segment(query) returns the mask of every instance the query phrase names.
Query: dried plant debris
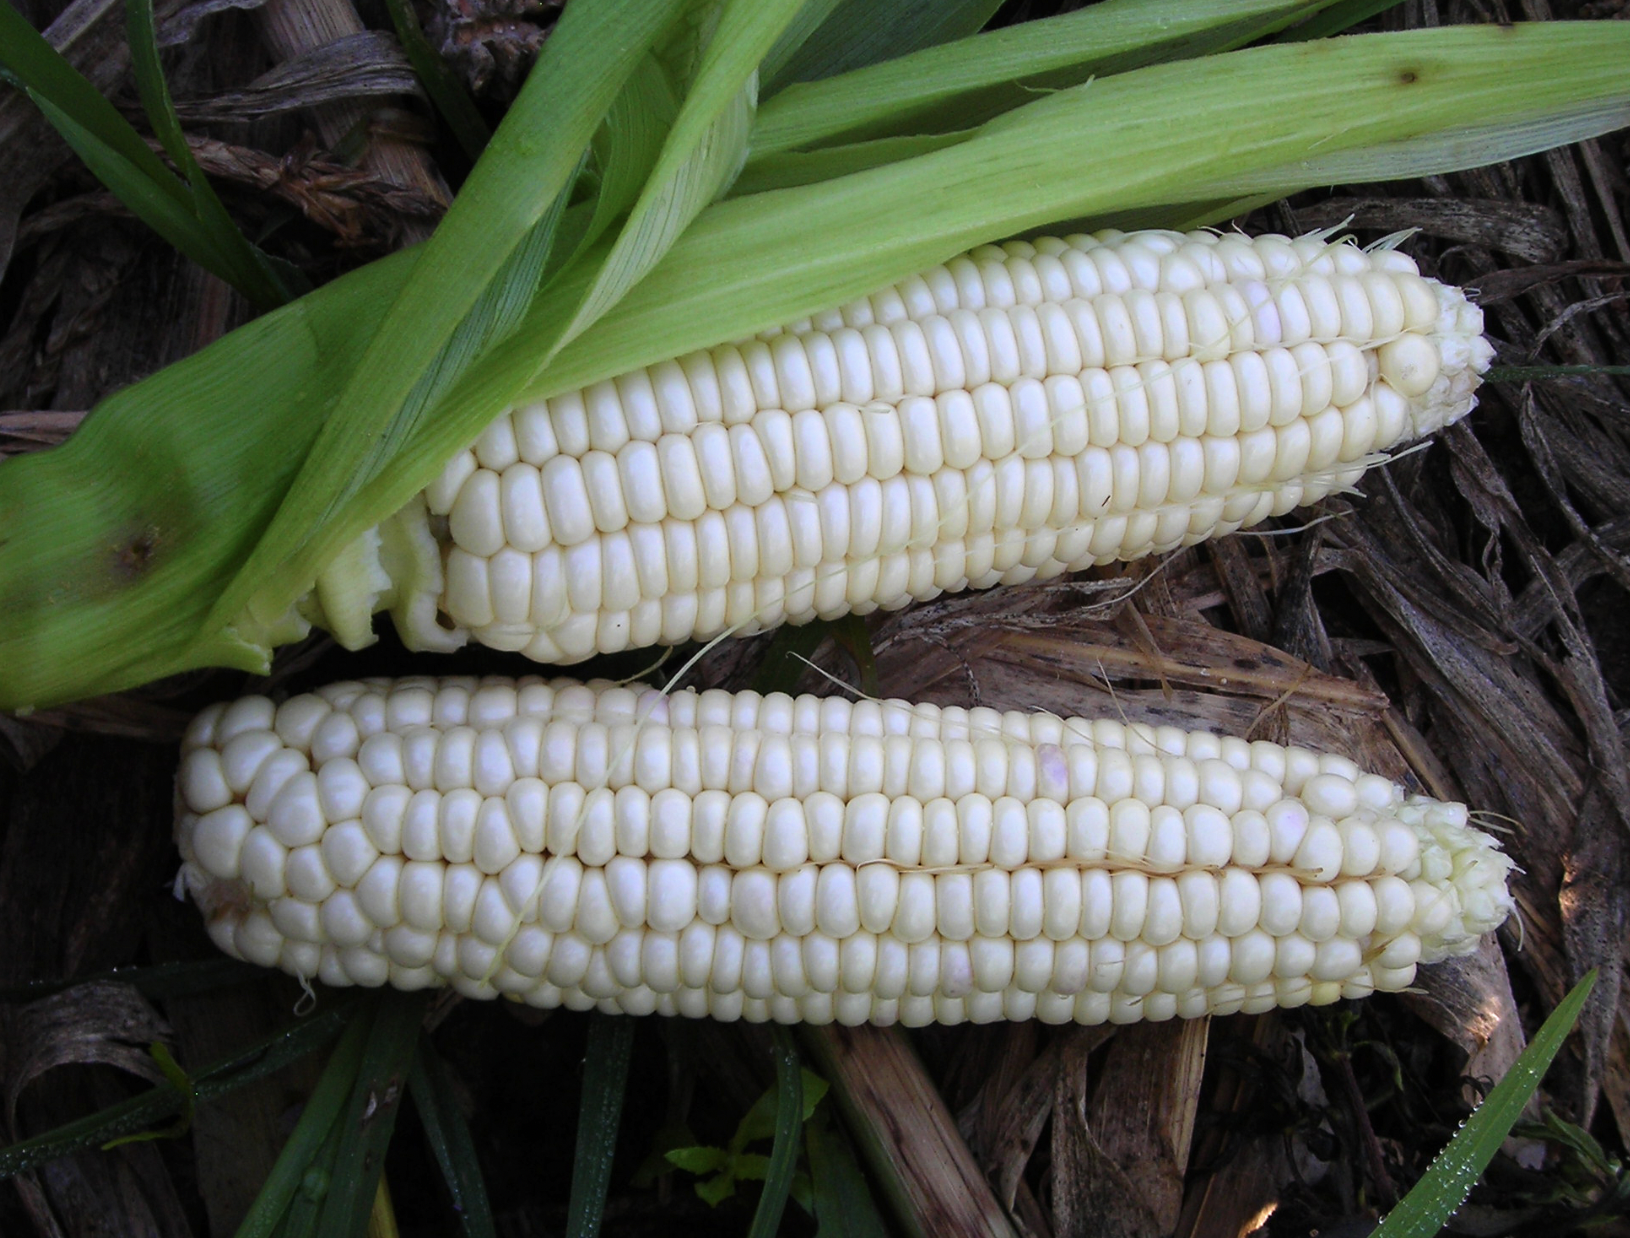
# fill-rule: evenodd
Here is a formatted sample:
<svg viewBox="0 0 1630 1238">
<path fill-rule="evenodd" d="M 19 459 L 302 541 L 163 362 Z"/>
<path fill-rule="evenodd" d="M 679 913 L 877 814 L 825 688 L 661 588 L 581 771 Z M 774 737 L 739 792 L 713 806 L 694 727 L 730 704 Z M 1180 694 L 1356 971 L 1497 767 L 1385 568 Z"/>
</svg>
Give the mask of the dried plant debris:
<svg viewBox="0 0 1630 1238">
<path fill-rule="evenodd" d="M 280 159 L 259 151 L 205 138 L 194 138 L 189 143 L 201 167 L 212 176 L 262 190 L 297 208 L 308 220 L 331 233 L 343 247 L 392 247 L 404 237 L 403 226 L 411 221 L 432 223 L 446 211 L 446 201 L 417 187 L 394 183 L 378 174 L 320 159 L 311 146 L 303 146 Z"/>
<path fill-rule="evenodd" d="M 522 83 L 561 7 L 560 0 L 432 0 L 426 34 L 474 95 L 503 103 L 513 98 Z"/>
<path fill-rule="evenodd" d="M 1375 231 L 1388 234 L 1406 231 L 1479 246 L 1533 263 L 1551 263 L 1561 258 L 1568 240 L 1568 225 L 1559 212 L 1544 205 L 1498 199 L 1434 198 L 1363 198 L 1335 197 L 1294 211 L 1296 222 L 1304 229 L 1331 228 Z"/>
<path fill-rule="evenodd" d="M 417 79 L 393 37 L 377 30 L 347 35 L 283 61 L 242 88 L 175 103 L 177 114 L 185 122 L 208 123 L 253 119 L 344 100 L 395 95 L 423 95 Z"/>
<path fill-rule="evenodd" d="M 26 410 L 0 411 L 0 457 L 40 450 L 65 442 L 84 416 L 82 411 Z"/>
<path fill-rule="evenodd" d="M 76 987 L 7 1012 L 0 1022 L 0 1061 L 6 1062 L 4 1127 L 8 1142 L 53 1126 L 70 1116 L 75 1102 L 105 1103 L 119 1092 L 104 1072 L 78 1072 L 68 1084 L 56 1083 L 58 1068 L 105 1066 L 155 1084 L 165 1078 L 151 1048 L 170 1038 L 167 1024 L 135 989 L 115 982 L 96 982 Z M 25 1210 L 39 1231 L 77 1233 L 115 1217 L 145 1233 L 184 1235 L 189 1231 L 177 1192 L 150 1144 L 133 1144 L 110 1155 L 90 1151 L 14 1179 Z"/>
</svg>

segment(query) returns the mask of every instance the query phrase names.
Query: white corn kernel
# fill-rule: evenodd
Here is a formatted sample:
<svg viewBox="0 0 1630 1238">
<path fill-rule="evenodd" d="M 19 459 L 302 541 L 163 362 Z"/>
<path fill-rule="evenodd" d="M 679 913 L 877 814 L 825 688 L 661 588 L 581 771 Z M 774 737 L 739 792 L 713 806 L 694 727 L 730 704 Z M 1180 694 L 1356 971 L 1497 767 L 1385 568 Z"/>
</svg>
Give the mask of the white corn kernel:
<svg viewBox="0 0 1630 1238">
<path fill-rule="evenodd" d="M 185 884 L 209 911 L 211 937 L 231 953 L 332 984 L 452 985 L 472 997 L 506 994 L 537 1006 L 790 1020 L 1156 1019 L 1330 1001 L 1410 984 L 1416 965 L 1467 951 L 1509 911 L 1508 860 L 1467 824 L 1464 808 L 1414 797 L 1334 756 L 1103 721 L 723 692 L 662 694 L 604 684 L 419 679 L 332 686 L 269 731 L 270 702 L 213 711 L 192 728 L 178 783 Z"/>
<path fill-rule="evenodd" d="M 421 602 L 395 599 L 409 645 L 443 648 L 468 638 L 562 662 L 654 641 L 663 644 L 902 604 L 943 591 L 1046 576 L 1200 540 L 1220 526 L 1254 522 L 1330 492 L 1335 461 L 1354 465 L 1464 415 L 1491 353 L 1462 294 L 1420 278 L 1403 256 L 1317 239 L 1193 237 L 1167 252 L 1161 234 L 1042 239 L 1056 254 L 987 247 L 865 299 L 745 342 L 692 353 L 505 413 L 402 515 L 443 548 L 442 573 L 404 587 L 428 591 Z M 270 726 L 270 702 L 200 730 L 222 738 Z M 276 724 L 285 742 L 316 721 L 312 704 Z M 343 725 L 320 743 L 319 760 L 346 747 Z M 902 500 L 919 480 L 935 503 Z M 429 630 L 439 612 L 461 628 Z"/>
</svg>

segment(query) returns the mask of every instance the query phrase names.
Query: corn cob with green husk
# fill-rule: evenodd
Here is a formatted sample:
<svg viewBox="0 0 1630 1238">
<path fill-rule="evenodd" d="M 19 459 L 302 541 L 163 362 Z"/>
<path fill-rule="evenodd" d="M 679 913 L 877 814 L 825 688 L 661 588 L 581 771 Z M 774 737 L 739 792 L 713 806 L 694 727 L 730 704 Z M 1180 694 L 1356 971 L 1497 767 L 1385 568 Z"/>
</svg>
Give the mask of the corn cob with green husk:
<svg viewBox="0 0 1630 1238">
<path fill-rule="evenodd" d="M 945 592 L 1023 582 L 1190 545 L 1346 489 L 1391 449 L 1463 416 L 1490 356 L 1478 312 L 1459 291 L 1421 277 L 1405 254 L 1306 237 L 1111 232 L 986 247 L 817 318 L 658 364 L 501 415 L 385 532 L 372 534 L 328 570 L 305 611 L 348 637 L 364 641 L 372 608 L 388 595 L 409 647 L 446 650 L 473 639 L 548 663 L 901 606 Z"/>
<path fill-rule="evenodd" d="M 1418 965 L 1469 951 L 1510 912 L 1509 859 L 1468 823 L 1465 807 L 1412 795 L 1344 759 L 1297 748 L 1110 721 L 809 696 L 674 692 L 570 680 L 420 679 L 342 683 L 277 704 L 261 696 L 210 707 L 188 730 L 178 783 L 184 884 L 208 915 L 211 937 L 229 954 L 331 984 L 451 986 L 472 997 L 510 996 L 537 1006 L 791 1022 L 1132 1021 L 1325 1003 L 1409 986 Z"/>
</svg>

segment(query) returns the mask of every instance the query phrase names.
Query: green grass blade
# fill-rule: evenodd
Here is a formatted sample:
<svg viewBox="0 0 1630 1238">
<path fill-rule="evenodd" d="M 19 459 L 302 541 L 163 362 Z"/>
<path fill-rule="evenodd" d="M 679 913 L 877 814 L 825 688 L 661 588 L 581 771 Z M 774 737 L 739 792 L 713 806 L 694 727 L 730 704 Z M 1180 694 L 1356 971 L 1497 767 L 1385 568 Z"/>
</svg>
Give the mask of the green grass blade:
<svg viewBox="0 0 1630 1238">
<path fill-rule="evenodd" d="M 1402 0 L 1340 0 L 1326 11 L 1280 34 L 1281 41 L 1300 41 L 1340 34 L 1358 23 L 1396 6 Z"/>
<path fill-rule="evenodd" d="M 408 406 L 408 398 L 428 366 L 447 356 L 466 321 L 486 296 L 517 268 L 511 261 L 560 198 L 568 192 L 596 130 L 628 77 L 675 15 L 677 0 L 580 0 L 563 13 L 520 95 L 415 265 L 414 270 L 339 396 L 343 415 L 328 420 L 268 531 L 215 609 L 215 625 L 246 627 L 279 622 L 293 596 L 307 588 L 324 562 L 362 528 L 332 517 L 388 466 L 429 405 Z"/>
<path fill-rule="evenodd" d="M 268 1238 L 279 1225 L 314 1162 L 320 1158 L 333 1130 L 338 1126 L 356 1083 L 378 1008 L 377 995 L 371 995 L 355 1005 L 351 1020 L 304 1107 L 298 1123 L 236 1232 L 236 1238 Z"/>
<path fill-rule="evenodd" d="M 30 97 L 63 139 L 93 173 L 127 208 L 173 247 L 204 268 L 227 279 L 232 272 L 232 259 L 219 246 L 217 235 L 199 226 L 185 187 L 161 165 L 163 179 L 153 178 L 44 96 L 30 90 Z M 172 187 L 180 187 L 180 197 L 170 191 Z"/>
<path fill-rule="evenodd" d="M 197 168 L 171 107 L 153 43 L 150 0 L 132 0 L 130 9 L 132 54 L 139 87 L 157 135 L 187 179 L 177 179 L 133 128 L 6 0 L 0 0 L 0 59 L 88 168 L 133 212 L 179 251 L 238 288 L 257 308 L 268 309 L 288 301 L 289 291 L 270 263 L 240 233 Z"/>
<path fill-rule="evenodd" d="M 343 1189 L 344 1184 L 336 1180 L 335 1170 L 340 1150 L 342 1125 L 338 1120 L 330 1125 L 320 1144 L 307 1161 L 302 1174 L 273 1233 L 276 1238 L 313 1238 L 320 1223 L 326 1203 L 335 1189 Z M 354 1238 L 364 1238 L 360 1232 Z"/>
<path fill-rule="evenodd" d="M 400 45 L 421 84 L 449 131 L 472 162 L 479 158 L 491 137 L 491 130 L 472 99 L 446 62 L 431 46 L 424 34 L 410 0 L 385 0 Z"/>
<path fill-rule="evenodd" d="M 1557 1006 L 1522 1054 L 1480 1104 L 1419 1181 L 1374 1231 L 1374 1238 L 1431 1238 L 1463 1203 L 1541 1083 L 1551 1063 L 1567 1037 L 1596 982 L 1596 971 L 1589 972 Z"/>
<path fill-rule="evenodd" d="M 160 61 L 151 0 L 127 0 L 127 33 L 133 72 L 145 113 L 156 136 L 187 183 L 195 226 L 221 256 L 226 269 L 214 271 L 234 286 L 260 310 L 272 309 L 291 300 L 291 293 L 267 259 L 237 228 L 194 158 L 174 108 Z"/>
<path fill-rule="evenodd" d="M 156 137 L 174 164 L 190 184 L 196 185 L 194 174 L 197 167 L 175 112 L 160 61 L 151 0 L 126 0 L 126 31 L 133 72 L 142 106 Z"/>
<path fill-rule="evenodd" d="M 807 624 L 782 626 L 773 632 L 751 689 L 763 695 L 781 691 L 796 696 L 798 683 L 807 667 L 807 661 L 830 633 L 828 621 L 817 619 Z"/>
<path fill-rule="evenodd" d="M 1000 6 L 1000 0 L 840 0 L 827 17 L 778 68 L 774 85 L 822 79 L 909 54 L 916 50 L 965 37 L 982 28 Z"/>
<path fill-rule="evenodd" d="M 1187 58 L 1236 47 L 1320 9 L 1331 0 L 1193 0 L 1177 8 L 1162 0 L 1109 0 L 1079 11 L 1023 23 L 937 46 L 826 80 L 791 87 L 763 106 L 753 141 L 753 161 L 831 141 L 943 131 L 971 126 L 1035 99 L 1037 94 L 1166 60 Z"/>
<path fill-rule="evenodd" d="M 447 1067 L 427 1037 L 423 1037 L 409 1076 L 409 1086 L 433 1156 L 444 1178 L 462 1234 L 467 1238 L 495 1238 L 496 1233 L 490 1204 L 471 1135 L 460 1108 Z"/>
<path fill-rule="evenodd" d="M 38 100 L 45 100 L 71 118 L 76 125 L 167 193 L 179 205 L 186 206 L 187 190 L 108 101 L 18 13 L 9 0 L 0 0 L 0 60 Z"/>
<path fill-rule="evenodd" d="M 572 1181 L 565 1230 L 567 1238 L 594 1238 L 601 1225 L 613 1162 L 636 1021 L 626 1016 L 610 1016 L 595 1011 L 590 1017 Z"/>
<path fill-rule="evenodd" d="M 161 1041 L 156 1041 L 148 1046 L 148 1052 L 158 1066 L 162 1075 L 180 1097 L 179 1112 L 174 1122 L 165 1128 L 149 1130 L 116 1137 L 101 1145 L 103 1151 L 127 1144 L 179 1137 L 190 1131 L 196 1112 L 197 1093 L 195 1084 Z"/>
<path fill-rule="evenodd" d="M 182 1096 L 167 1083 L 0 1150 L 0 1180 L 48 1162 L 143 1130 L 182 1109 Z M 357 1003 L 347 1002 L 261 1038 L 192 1077 L 194 1100 L 205 1101 L 262 1079 L 329 1042 L 343 1030 Z"/>
<path fill-rule="evenodd" d="M 749 1232 L 749 1238 L 773 1238 L 778 1232 L 796 1168 L 804 1111 L 803 1079 L 798 1051 L 790 1033 L 778 1025 L 774 1030 L 777 1095 L 773 1144 L 763 1188 Z"/>
<path fill-rule="evenodd" d="M 385 1158 L 420 1037 L 421 1025 L 430 994 L 426 991 L 404 992 L 386 988 L 378 992 L 378 1009 L 359 1063 L 355 1082 L 339 1126 L 340 1138 L 332 1172 L 332 1184 L 324 1199 L 314 1232 L 322 1238 L 356 1238 L 364 1233 L 375 1200 Z"/>
<path fill-rule="evenodd" d="M 821 1109 L 805 1125 L 805 1141 L 810 1173 L 813 1208 L 817 1223 L 817 1238 L 887 1238 L 889 1231 L 847 1141 L 830 1119 L 828 1109 Z"/>
<path fill-rule="evenodd" d="M 128 984 L 149 998 L 163 999 L 219 991 L 235 985 L 263 980 L 266 975 L 265 969 L 237 960 L 221 956 L 115 968 L 60 980 L 37 980 L 13 988 L 0 990 L 0 1003 L 18 1003 L 36 1000 L 80 985 L 98 981 L 111 981 Z"/>
</svg>

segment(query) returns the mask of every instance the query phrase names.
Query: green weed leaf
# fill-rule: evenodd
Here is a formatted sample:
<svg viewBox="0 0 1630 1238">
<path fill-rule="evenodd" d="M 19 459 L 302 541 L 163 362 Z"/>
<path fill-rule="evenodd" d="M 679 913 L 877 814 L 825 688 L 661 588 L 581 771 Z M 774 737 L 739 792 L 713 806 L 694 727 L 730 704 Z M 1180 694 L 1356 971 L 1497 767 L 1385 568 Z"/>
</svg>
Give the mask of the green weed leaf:
<svg viewBox="0 0 1630 1238">
<path fill-rule="evenodd" d="M 1374 1238 L 1429 1238 L 1437 1233 L 1468 1196 L 1533 1095 L 1574 1024 L 1597 979 L 1594 970 L 1585 976 L 1558 1005 L 1520 1056 L 1415 1185 L 1374 1231 Z"/>
</svg>

